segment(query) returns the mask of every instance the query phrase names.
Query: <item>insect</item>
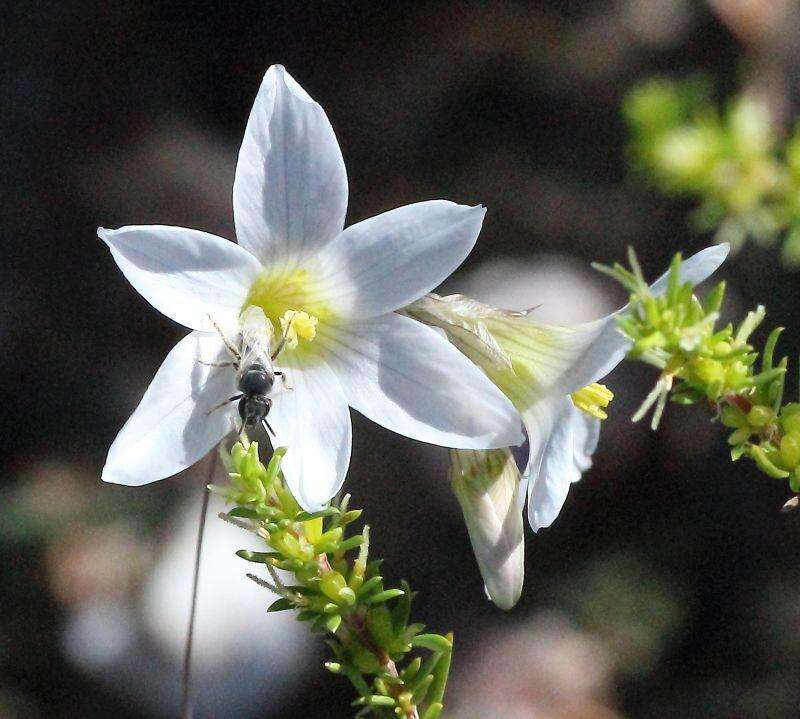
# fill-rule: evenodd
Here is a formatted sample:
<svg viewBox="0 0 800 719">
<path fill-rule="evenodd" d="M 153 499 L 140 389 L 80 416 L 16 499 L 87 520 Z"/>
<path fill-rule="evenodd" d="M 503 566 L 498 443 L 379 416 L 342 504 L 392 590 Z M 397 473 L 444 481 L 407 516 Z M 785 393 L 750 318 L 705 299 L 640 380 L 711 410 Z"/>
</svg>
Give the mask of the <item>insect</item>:
<svg viewBox="0 0 800 719">
<path fill-rule="evenodd" d="M 291 324 L 290 320 L 275 350 L 271 351 L 271 326 L 262 309 L 254 306 L 249 306 L 242 313 L 240 319 L 241 342 L 239 348 L 231 343 L 213 319 L 211 320 L 229 352 L 233 355 L 234 361 L 213 366 L 234 366 L 237 372 L 237 387 L 239 394 L 234 395 L 210 410 L 209 414 L 231 402 L 238 401 L 238 410 L 242 423 L 240 435 L 248 428 L 261 424 L 272 436 L 276 434 L 266 418 L 274 402 L 269 395 L 273 390 L 277 376 L 286 383 L 285 373 L 274 369 L 273 363 L 284 347 L 287 340 L 287 333 Z"/>
</svg>

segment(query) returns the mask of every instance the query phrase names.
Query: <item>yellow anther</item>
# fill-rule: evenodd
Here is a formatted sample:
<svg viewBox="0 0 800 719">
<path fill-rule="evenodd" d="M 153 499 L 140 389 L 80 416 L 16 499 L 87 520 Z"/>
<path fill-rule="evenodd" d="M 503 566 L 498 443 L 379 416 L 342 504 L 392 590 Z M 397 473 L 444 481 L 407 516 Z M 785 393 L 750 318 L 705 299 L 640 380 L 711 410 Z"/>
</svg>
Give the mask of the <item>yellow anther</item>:
<svg viewBox="0 0 800 719">
<path fill-rule="evenodd" d="M 614 395 L 607 387 L 601 384 L 593 383 L 571 394 L 574 405 L 579 409 L 589 415 L 598 419 L 602 420 L 607 418 L 607 413 L 603 411 L 610 403 L 613 399 Z"/>
<path fill-rule="evenodd" d="M 297 347 L 300 339 L 308 341 L 313 340 L 316 334 L 316 327 L 318 322 L 318 318 L 303 311 L 287 310 L 280 318 L 280 322 L 282 330 L 286 337 L 286 348 L 293 349 Z"/>
</svg>

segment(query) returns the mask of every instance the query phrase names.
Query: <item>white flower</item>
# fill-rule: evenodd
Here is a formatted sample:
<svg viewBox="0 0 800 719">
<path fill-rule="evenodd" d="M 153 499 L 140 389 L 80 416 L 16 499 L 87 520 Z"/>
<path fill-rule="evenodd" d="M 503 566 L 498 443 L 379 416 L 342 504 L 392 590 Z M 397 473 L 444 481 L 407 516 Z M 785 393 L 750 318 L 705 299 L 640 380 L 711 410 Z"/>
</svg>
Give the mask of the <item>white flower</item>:
<svg viewBox="0 0 800 719">
<path fill-rule="evenodd" d="M 488 448 L 522 443 L 519 414 L 484 374 L 434 330 L 393 312 L 437 286 L 464 260 L 476 241 L 485 210 L 437 200 L 401 207 L 343 229 L 349 189 L 341 153 L 326 114 L 280 66 L 272 66 L 266 74 L 251 112 L 239 156 L 233 190 L 233 207 L 239 245 L 201 231 L 163 226 L 132 226 L 98 232 L 128 280 L 157 309 L 193 331 L 171 350 L 136 410 L 113 443 L 102 475 L 106 481 L 139 485 L 175 474 L 198 460 L 231 429 L 236 405 L 210 410 L 235 392 L 235 371 L 208 365 L 231 360 L 215 324 L 232 340 L 237 336 L 240 313 L 248 306 L 260 307 L 279 333 L 293 316 L 286 347 L 275 362 L 294 390 L 277 393 L 269 418 L 277 433 L 276 444 L 290 447 L 282 466 L 292 491 L 306 509 L 317 509 L 340 489 L 349 463 L 351 444 L 349 405 L 381 425 L 415 439 L 449 447 Z"/>
<path fill-rule="evenodd" d="M 534 531 L 550 525 L 560 512 L 570 487 L 591 465 L 591 457 L 597 445 L 603 409 L 614 395 L 596 383 L 616 367 L 631 347 L 630 341 L 617 329 L 616 318 L 625 308 L 600 320 L 572 327 L 561 327 L 538 322 L 527 312 L 500 310 L 459 295 L 444 297 L 428 295 L 404 309 L 410 316 L 445 331 L 450 341 L 479 366 L 511 400 L 521 413 L 529 440 L 529 453 L 519 494 L 520 500 L 510 511 L 521 512 L 527 490 L 528 519 Z M 468 529 L 490 597 L 501 607 L 507 608 L 511 594 L 517 592 L 511 604 L 515 603 L 521 589 L 522 550 L 513 555 L 518 563 L 518 572 L 504 566 L 506 585 L 500 587 L 496 575 L 498 568 L 486 570 L 487 557 L 505 556 L 498 544 L 522 546 L 519 529 L 512 539 L 505 533 L 492 539 L 489 533 L 476 531 L 465 509 Z M 699 252 L 681 263 L 681 282 L 699 283 L 715 271 L 728 255 L 728 245 L 718 245 Z M 656 296 L 666 291 L 666 273 L 650 287 Z M 506 527 L 516 527 L 516 519 L 510 518 Z"/>
</svg>

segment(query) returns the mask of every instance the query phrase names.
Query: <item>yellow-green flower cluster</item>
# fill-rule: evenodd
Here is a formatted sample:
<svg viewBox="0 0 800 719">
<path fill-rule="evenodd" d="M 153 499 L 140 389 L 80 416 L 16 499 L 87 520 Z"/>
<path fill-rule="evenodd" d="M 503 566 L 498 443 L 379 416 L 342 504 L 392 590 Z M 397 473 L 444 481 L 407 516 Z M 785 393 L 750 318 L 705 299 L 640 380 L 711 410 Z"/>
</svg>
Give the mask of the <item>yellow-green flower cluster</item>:
<svg viewBox="0 0 800 719">
<path fill-rule="evenodd" d="M 631 133 L 630 150 L 632 160 L 638 171 L 665 193 L 696 198 L 700 205 L 693 216 L 693 223 L 699 231 L 715 231 L 719 241 L 729 242 L 735 248 L 749 237 L 768 244 L 783 235 L 783 259 L 789 266 L 800 267 L 800 124 L 785 144 L 778 141 L 778 132 L 765 102 L 744 94 L 733 99 L 722 111 L 712 101 L 708 83 L 699 77 L 678 82 L 661 79 L 651 80 L 631 89 L 622 109 Z"/>
<path fill-rule="evenodd" d="M 787 358 L 774 362 L 774 351 L 782 328 L 776 328 L 769 335 L 761 353 L 748 340 L 766 316 L 762 306 L 748 314 L 738 327 L 728 324 L 718 329 L 717 325 L 725 291 L 724 282 L 717 285 L 702 302 L 695 296 L 692 284 L 679 282 L 681 255 L 676 255 L 670 267 L 666 294 L 656 297 L 650 292 L 633 252 L 629 254 L 630 270 L 619 265 L 598 268 L 617 279 L 631 294 L 630 306 L 618 319 L 619 329 L 634 343 L 627 357 L 647 362 L 660 370 L 659 380 L 634 417 L 636 421 L 653 408 L 652 428 L 656 429 L 667 400 L 688 405 L 703 399 L 718 414 L 723 424 L 734 430 L 728 439 L 733 460 L 746 456 L 752 458 L 763 472 L 772 477 L 788 479 L 795 492 L 800 488 L 800 403 L 783 404 Z"/>
<path fill-rule="evenodd" d="M 369 560 L 369 528 L 347 536 L 348 527 L 359 519 L 362 511 L 348 509 L 348 497 L 314 514 L 303 511 L 288 489 L 279 468 L 286 448 L 277 448 L 266 466 L 259 459 L 257 443 L 244 439 L 223 456 L 230 480 L 229 485 L 210 487 L 236 506 L 222 518 L 259 535 L 267 546 L 263 552 L 242 550 L 236 553 L 243 559 L 264 566 L 271 579 L 248 576 L 280 596 L 267 611 L 298 610 L 297 620 L 309 622 L 312 631 L 330 635 L 329 645 L 336 656 L 325 665 L 329 671 L 348 677 L 360 696 L 353 704 L 359 708 L 357 716 L 438 719 L 443 709 L 442 702 L 449 670 L 453 636 L 421 633 L 425 625 L 409 623 L 412 592 L 404 581 L 399 588 L 385 588 L 379 571 L 380 561 Z M 277 572 L 278 568 L 293 574 L 293 584 L 286 585 Z"/>
</svg>

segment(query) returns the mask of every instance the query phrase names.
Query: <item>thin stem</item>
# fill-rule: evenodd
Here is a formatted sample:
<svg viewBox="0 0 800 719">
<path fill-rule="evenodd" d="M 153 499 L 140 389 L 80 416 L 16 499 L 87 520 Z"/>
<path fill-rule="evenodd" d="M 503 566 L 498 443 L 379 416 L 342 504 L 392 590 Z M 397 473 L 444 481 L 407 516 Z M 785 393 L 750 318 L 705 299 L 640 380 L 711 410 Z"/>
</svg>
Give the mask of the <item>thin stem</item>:
<svg viewBox="0 0 800 719">
<path fill-rule="evenodd" d="M 210 461 L 208 474 L 202 490 L 203 494 L 195 554 L 191 604 L 190 608 L 189 625 L 187 633 L 183 665 L 182 686 L 181 715 L 182 719 L 192 719 L 193 713 L 193 708 L 191 700 L 191 688 L 192 654 L 200 572 L 201 555 L 210 494 L 207 486 L 212 483 L 218 460 L 218 454 L 215 450 Z"/>
</svg>

